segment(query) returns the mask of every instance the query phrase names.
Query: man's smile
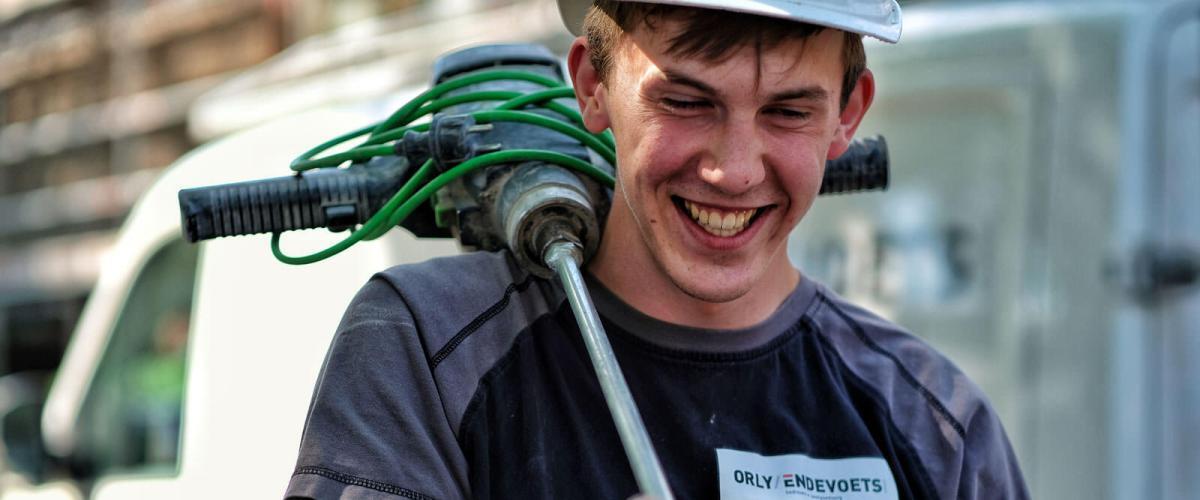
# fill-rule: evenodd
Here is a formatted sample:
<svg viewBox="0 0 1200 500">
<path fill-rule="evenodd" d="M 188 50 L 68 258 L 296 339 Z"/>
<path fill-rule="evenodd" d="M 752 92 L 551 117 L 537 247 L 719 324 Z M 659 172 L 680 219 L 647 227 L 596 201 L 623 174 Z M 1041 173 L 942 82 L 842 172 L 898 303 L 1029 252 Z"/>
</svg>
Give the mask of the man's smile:
<svg viewBox="0 0 1200 500">
<path fill-rule="evenodd" d="M 723 208 L 700 203 L 677 196 L 672 196 L 673 203 L 700 228 L 711 235 L 724 238 L 736 236 L 750 228 L 762 215 L 775 206 L 769 205 L 753 208 L 736 209 L 732 208 Z"/>
<path fill-rule="evenodd" d="M 589 130 L 612 129 L 617 146 L 617 186 L 599 250 L 589 265 L 595 276 L 652 317 L 685 324 L 728 327 L 746 327 L 769 316 L 801 279 L 786 252 L 787 236 L 816 198 L 824 165 L 834 140 L 844 139 L 838 92 L 846 69 L 841 56 L 847 38 L 835 29 L 800 37 L 785 36 L 769 48 L 752 44 L 735 46 L 719 59 L 673 52 L 671 35 L 688 20 L 664 16 L 662 25 L 629 33 L 615 41 L 615 63 L 602 75 L 587 57 L 586 38 L 576 39 L 569 65 L 578 73 L 576 92 Z"/>
</svg>

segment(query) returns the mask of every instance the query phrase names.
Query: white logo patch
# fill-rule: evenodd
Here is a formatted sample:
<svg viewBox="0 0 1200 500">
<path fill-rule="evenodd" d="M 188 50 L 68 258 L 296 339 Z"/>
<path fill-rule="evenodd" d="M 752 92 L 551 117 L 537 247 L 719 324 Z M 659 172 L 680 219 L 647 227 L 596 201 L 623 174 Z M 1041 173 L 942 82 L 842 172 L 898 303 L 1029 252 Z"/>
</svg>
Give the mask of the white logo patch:
<svg viewBox="0 0 1200 500">
<path fill-rule="evenodd" d="M 816 459 L 800 454 L 769 456 L 729 449 L 717 449 L 721 500 L 760 499 L 765 500 L 790 499 L 851 500 L 896 500 L 898 496 L 894 479 L 886 462 L 883 458 L 867 457 L 828 459 Z"/>
</svg>

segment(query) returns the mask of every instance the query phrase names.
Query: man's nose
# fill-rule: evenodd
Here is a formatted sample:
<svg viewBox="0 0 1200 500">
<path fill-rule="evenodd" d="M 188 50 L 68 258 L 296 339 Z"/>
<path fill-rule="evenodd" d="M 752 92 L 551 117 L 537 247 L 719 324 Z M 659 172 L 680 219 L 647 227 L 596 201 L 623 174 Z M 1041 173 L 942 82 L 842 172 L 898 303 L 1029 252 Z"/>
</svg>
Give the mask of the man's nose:
<svg viewBox="0 0 1200 500">
<path fill-rule="evenodd" d="M 704 181 L 726 193 L 737 194 L 750 190 L 762 183 L 766 175 L 765 157 L 766 153 L 763 149 L 763 141 L 752 120 L 731 120 L 717 130 L 717 136 L 711 138 L 709 142 L 711 150 L 710 161 L 702 163 L 700 175 Z"/>
</svg>

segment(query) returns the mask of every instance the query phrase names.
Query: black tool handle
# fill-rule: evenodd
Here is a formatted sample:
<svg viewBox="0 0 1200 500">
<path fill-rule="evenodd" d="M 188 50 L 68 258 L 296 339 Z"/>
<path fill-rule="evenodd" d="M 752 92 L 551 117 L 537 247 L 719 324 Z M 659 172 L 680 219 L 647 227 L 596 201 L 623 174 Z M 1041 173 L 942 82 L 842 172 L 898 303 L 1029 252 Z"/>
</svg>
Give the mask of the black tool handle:
<svg viewBox="0 0 1200 500">
<path fill-rule="evenodd" d="M 408 163 L 399 157 L 385 157 L 364 165 L 357 165 L 341 169 L 321 169 L 290 176 L 180 190 L 179 195 L 182 224 L 186 239 L 193 242 L 224 236 L 245 235 L 324 227 L 334 230 L 343 230 L 365 222 L 399 189 Z"/>
<path fill-rule="evenodd" d="M 406 178 L 409 163 L 402 157 L 389 156 L 375 159 L 366 164 L 339 169 L 321 169 L 290 176 L 181 190 L 179 196 L 182 223 L 186 239 L 193 242 L 226 236 L 281 232 L 300 229 L 323 228 L 339 231 L 364 223 L 400 188 Z M 854 140 L 845 154 L 827 163 L 820 195 L 887 189 L 889 164 L 886 142 L 878 137 Z"/>
<path fill-rule="evenodd" d="M 836 194 L 844 194 L 863 191 L 884 190 L 889 186 L 889 160 L 886 142 L 882 136 L 876 136 L 872 138 L 855 139 L 844 154 L 836 159 L 827 162 L 819 194 L 823 195 Z"/>
</svg>

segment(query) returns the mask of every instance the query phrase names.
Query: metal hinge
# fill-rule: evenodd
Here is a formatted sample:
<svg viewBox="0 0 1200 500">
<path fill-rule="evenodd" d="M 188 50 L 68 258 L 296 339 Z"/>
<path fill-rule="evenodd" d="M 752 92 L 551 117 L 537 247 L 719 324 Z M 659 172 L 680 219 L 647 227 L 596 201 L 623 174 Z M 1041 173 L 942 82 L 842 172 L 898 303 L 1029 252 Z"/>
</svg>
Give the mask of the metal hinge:
<svg viewBox="0 0 1200 500">
<path fill-rule="evenodd" d="M 1188 291 L 1200 281 L 1200 246 L 1177 243 L 1148 243 L 1139 248 L 1118 272 L 1119 280 L 1125 289 L 1140 302 L 1156 302 Z"/>
</svg>

